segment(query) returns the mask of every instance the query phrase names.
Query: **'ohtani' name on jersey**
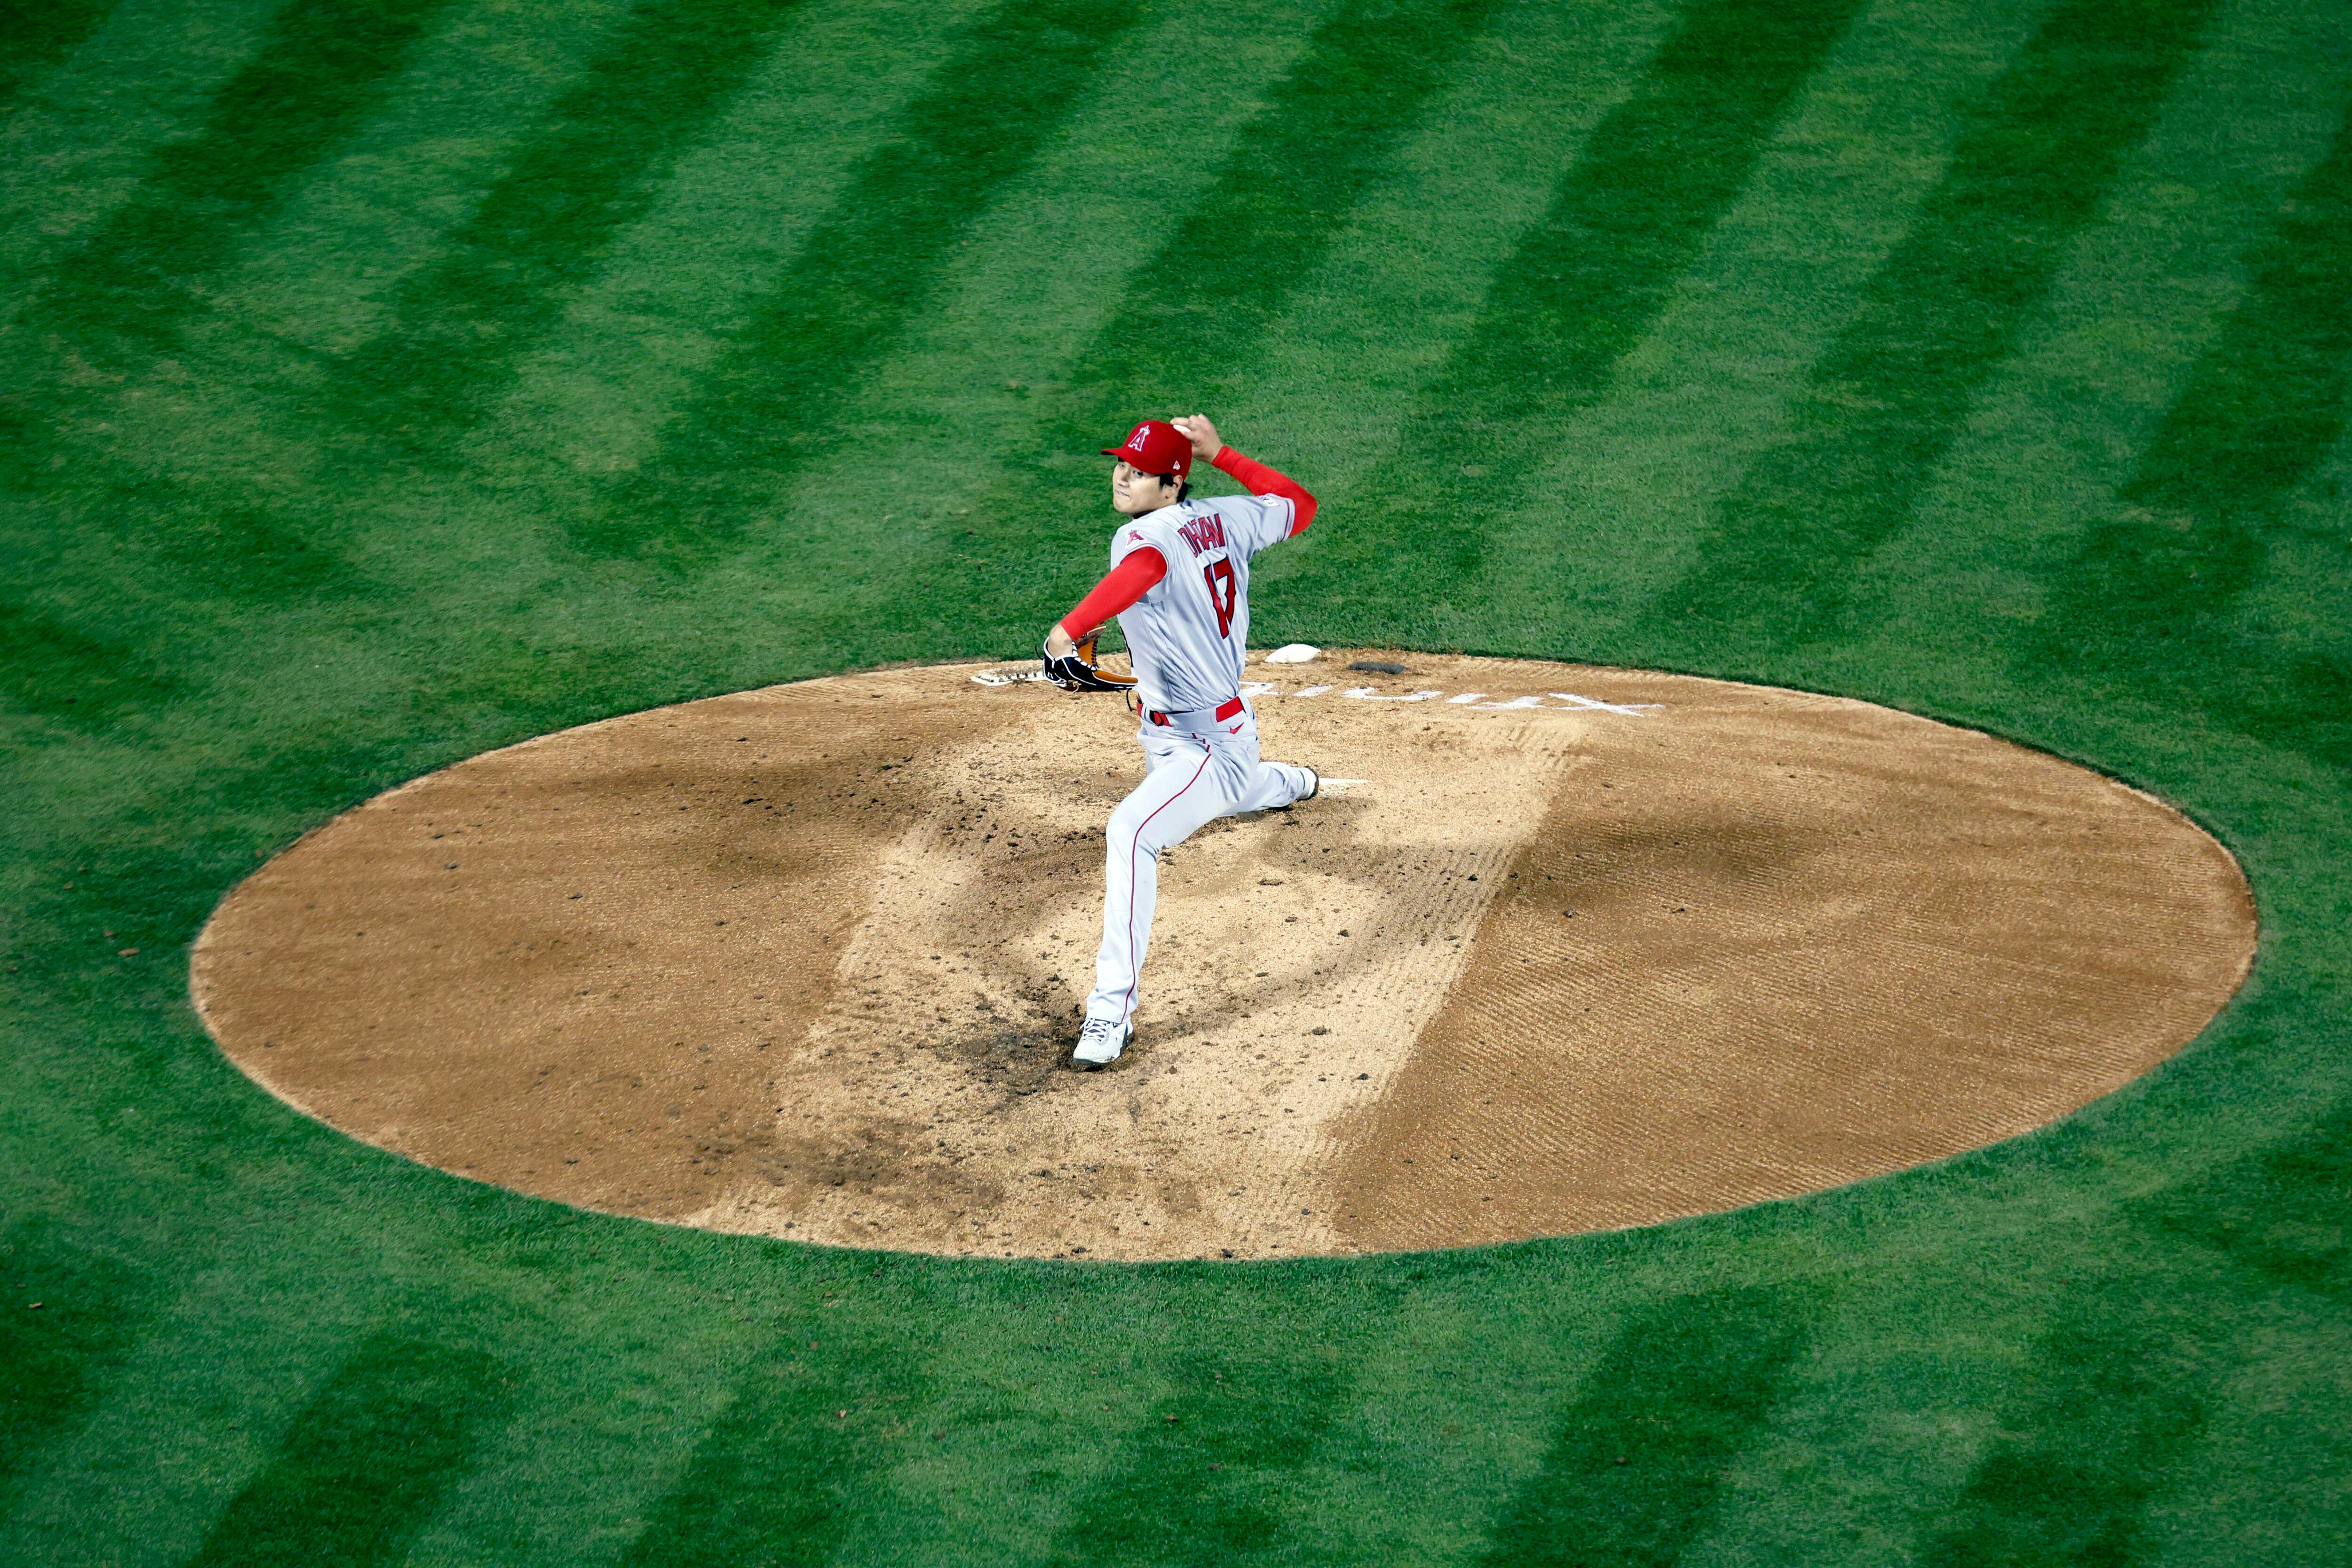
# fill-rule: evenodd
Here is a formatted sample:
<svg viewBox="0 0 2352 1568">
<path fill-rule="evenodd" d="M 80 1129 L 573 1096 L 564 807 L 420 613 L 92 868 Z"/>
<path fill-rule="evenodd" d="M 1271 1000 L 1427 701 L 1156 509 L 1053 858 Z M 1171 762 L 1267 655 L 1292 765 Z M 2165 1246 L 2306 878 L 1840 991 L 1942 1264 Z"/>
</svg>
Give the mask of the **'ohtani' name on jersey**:
<svg viewBox="0 0 2352 1568">
<path fill-rule="evenodd" d="M 1180 525 L 1178 531 L 1195 557 L 1212 549 L 1224 548 L 1226 542 L 1220 515 L 1212 514 Z"/>
</svg>

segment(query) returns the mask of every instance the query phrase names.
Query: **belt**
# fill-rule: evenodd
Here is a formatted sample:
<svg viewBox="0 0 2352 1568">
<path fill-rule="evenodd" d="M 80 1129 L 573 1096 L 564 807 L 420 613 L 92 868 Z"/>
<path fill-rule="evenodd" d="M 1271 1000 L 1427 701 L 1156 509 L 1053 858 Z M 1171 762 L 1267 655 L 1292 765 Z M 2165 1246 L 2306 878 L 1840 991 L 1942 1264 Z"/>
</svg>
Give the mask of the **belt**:
<svg viewBox="0 0 2352 1568">
<path fill-rule="evenodd" d="M 1146 710 L 1146 716 L 1150 721 L 1159 726 L 1194 729 L 1204 728 L 1203 715 L 1207 724 L 1222 723 L 1243 713 L 1245 706 L 1238 696 L 1213 709 L 1173 711 Z"/>
</svg>

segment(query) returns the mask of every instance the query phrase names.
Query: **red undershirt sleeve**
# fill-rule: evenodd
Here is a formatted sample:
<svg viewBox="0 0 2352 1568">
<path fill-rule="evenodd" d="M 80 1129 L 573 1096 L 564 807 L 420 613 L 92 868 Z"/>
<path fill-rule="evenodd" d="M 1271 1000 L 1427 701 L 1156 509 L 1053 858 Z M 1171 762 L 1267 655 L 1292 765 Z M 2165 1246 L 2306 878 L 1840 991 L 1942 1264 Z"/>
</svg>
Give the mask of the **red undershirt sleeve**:
<svg viewBox="0 0 2352 1568">
<path fill-rule="evenodd" d="M 1251 459 L 1228 446 L 1223 447 L 1213 459 L 1213 466 L 1241 482 L 1252 494 L 1276 494 L 1293 502 L 1294 520 L 1290 531 L 1291 537 L 1307 530 L 1318 508 L 1317 499 L 1297 483 L 1273 468 Z"/>
<path fill-rule="evenodd" d="M 1167 574 L 1166 560 L 1159 549 L 1144 546 L 1132 551 L 1096 585 L 1059 624 L 1075 639 L 1079 639 L 1135 604 Z"/>
</svg>

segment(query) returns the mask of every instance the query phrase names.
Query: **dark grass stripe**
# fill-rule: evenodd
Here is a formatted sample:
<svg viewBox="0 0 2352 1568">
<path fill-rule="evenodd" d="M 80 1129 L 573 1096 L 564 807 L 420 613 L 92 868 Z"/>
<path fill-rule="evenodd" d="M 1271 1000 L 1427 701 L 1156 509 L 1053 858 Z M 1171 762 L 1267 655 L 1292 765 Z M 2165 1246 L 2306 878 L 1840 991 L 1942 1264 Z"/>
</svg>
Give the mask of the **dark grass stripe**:
<svg viewBox="0 0 2352 1568">
<path fill-rule="evenodd" d="M 2137 1275 L 2074 1284 L 2062 1309 L 2068 1317 L 2045 1333 L 2012 1381 L 2021 1396 L 2001 1413 L 1999 1436 L 1917 1559 L 1931 1568 L 2052 1568 L 2067 1563 L 2117 1568 L 2152 1559 L 2161 1546 L 2144 1529 L 2147 1513 L 2177 1480 L 2179 1468 L 2203 1434 L 2210 1384 L 2220 1358 L 2203 1318 L 2217 1303 L 2179 1290 L 2176 1279 Z"/>
<path fill-rule="evenodd" d="M 2352 667 L 2311 654 L 2284 657 L 2239 620 L 2240 603 L 2294 528 L 2288 504 L 2342 437 L 2352 408 L 2352 118 L 2345 122 L 2326 156 L 2295 185 L 2252 258 L 2249 291 L 2162 420 L 2120 498 L 2126 504 L 2096 524 L 2054 582 L 2044 622 L 2020 649 L 2020 664 L 2039 675 L 2088 667 L 2107 680 L 2138 687 L 2153 677 L 2170 690 L 2199 692 L 2198 704 L 2252 737 L 2352 770 Z M 2352 569 L 2340 528 L 2308 541 L 2333 556 L 2347 579 Z"/>
<path fill-rule="evenodd" d="M 185 319 L 206 307 L 205 288 L 307 174 L 331 155 L 349 131 L 381 102 L 445 0 L 299 0 L 274 15 L 253 58 L 213 95 L 197 134 L 158 149 L 132 195 L 57 268 L 28 312 L 28 332 L 43 344 L 0 396 L 0 486 L 42 499 L 47 521 L 65 517 L 110 531 L 204 595 L 251 605 L 352 593 L 360 574 L 331 551 L 250 500 L 251 480 L 240 474 L 226 487 L 159 475 L 117 458 L 108 433 L 124 412 L 114 393 L 124 374 L 177 348 Z M 128 683 L 96 673 L 96 662 L 68 637 L 59 645 L 68 661 L 35 682 L 45 710 L 83 716 L 93 700 L 118 706 Z"/>
<path fill-rule="evenodd" d="M 254 500 L 251 479 L 234 470 L 219 480 L 205 475 L 201 456 L 189 454 L 186 478 L 162 475 L 107 451 L 101 429 L 121 408 L 68 387 L 0 395 L 0 495 L 18 500 L 22 528 L 103 531 L 174 584 L 183 607 L 207 598 L 243 609 L 281 607 L 345 598 L 381 587 L 326 540 L 307 534 L 279 509 Z M 160 651 L 118 660 L 110 670 L 96 658 L 93 640 L 60 626 L 53 636 L 34 626 L 8 630 L 17 615 L 0 597 L 0 669 L 11 666 L 14 647 L 54 645 L 56 668 L 32 668 L 25 676 L 26 690 L 54 688 L 83 704 L 91 695 L 124 697 L 162 679 L 172 655 Z M 48 697 L 33 700 L 36 710 L 57 711 Z M 86 692 L 79 683 L 91 675 L 99 681 Z"/>
<path fill-rule="evenodd" d="M 1608 1568 L 1663 1568 L 1678 1561 L 1715 1518 L 1725 1471 L 1764 1435 L 1793 1377 L 1817 1305 L 1808 1289 L 1715 1291 L 1674 1299 L 1642 1310 L 1620 1332 L 1588 1378 L 1537 1473 L 1515 1494 L 1494 1528 L 1485 1562 L 1495 1565 Z"/>
<path fill-rule="evenodd" d="M 66 58 L 100 26 L 114 7 L 114 0 L 0 0 L 0 110 L 13 105 L 19 93 L 45 69 Z"/>
<path fill-rule="evenodd" d="M 547 117 L 436 261 L 400 287 L 386 330 L 339 364 L 330 395 L 336 412 L 347 422 L 419 455 L 444 449 L 452 436 L 476 421 L 513 379 L 522 356 L 560 321 L 567 298 L 600 267 L 615 235 L 647 211 L 672 171 L 759 63 L 797 0 L 642 0 L 552 104 Z"/>
<path fill-rule="evenodd" d="M 133 195 L 58 268 L 43 300 L 42 323 L 103 363 L 170 350 L 183 319 L 205 307 L 204 287 L 305 173 L 331 154 L 348 131 L 382 100 L 414 45 L 448 0 L 291 0 L 271 19 L 257 54 L 215 94 L 199 133 L 160 149 Z"/>
<path fill-rule="evenodd" d="M 239 1493 L 191 1562 L 191 1565 L 350 1565 L 400 1563 L 451 1484 L 470 1468 L 484 1430 L 509 1404 L 519 1372 L 479 1352 L 383 1334 L 364 1342 L 296 1417 L 269 1463 Z"/>
<path fill-rule="evenodd" d="M 1607 389 L 1618 363 L 1654 321 L 1710 231 L 1748 182 L 1764 147 L 1798 92 L 1860 8 L 1859 0 L 1699 0 L 1678 16 L 1633 94 L 1601 121 L 1581 154 L 1559 181 L 1545 215 L 1498 269 L 1478 321 L 1407 420 L 1397 458 L 1383 465 L 1349 508 L 1346 527 L 1323 542 L 1314 571 L 1341 600 L 1411 596 L 1410 583 L 1429 574 L 1428 547 L 1407 547 L 1433 514 L 1483 521 L 1524 496 L 1527 475 L 1556 445 L 1570 416 Z M 1450 574 L 1475 571 L 1488 541 L 1488 529 L 1473 525 L 1435 540 Z"/>
<path fill-rule="evenodd" d="M 1245 374 L 1258 336 L 1345 234 L 1349 216 L 1393 169 L 1396 152 L 1426 116 L 1432 97 L 1494 16 L 1497 0 L 1355 0 L 1320 24 L 1289 75 L 1271 90 L 1266 111 L 1244 129 L 1212 186 L 1129 282 L 1119 308 L 1074 363 L 1029 452 L 996 455 L 1006 475 L 977 511 L 984 535 L 993 524 L 1019 536 L 1018 558 L 1097 543 L 1108 531 L 1096 450 L 1117 441 L 1135 420 L 1213 405 L 1218 385 Z M 950 570 L 965 570 L 975 549 L 969 541 L 958 546 Z"/>
<path fill-rule="evenodd" d="M 0 701 L 19 711 L 47 716 L 84 728 L 102 725 L 134 709 L 163 701 L 176 691 L 180 682 L 146 650 L 104 638 L 0 597 Z"/>
<path fill-rule="evenodd" d="M 2347 120 L 2327 153 L 2294 187 L 2276 215 L 2274 231 L 2255 258 L 2250 290 L 2160 426 L 2124 495 L 2133 503 L 2194 515 L 2272 510 L 2302 481 L 2345 429 L 2347 383 L 2352 376 L 2352 120 Z M 2243 585 L 2234 568 L 2216 579 L 2164 574 L 2176 602 L 2218 604 Z"/>
<path fill-rule="evenodd" d="M 48 868 L 21 901 L 9 957 L 51 1002 L 104 997 L 140 1012 L 177 1009 L 185 997 L 187 947 L 229 883 L 259 864 L 255 849 L 279 847 L 289 834 L 265 847 L 239 832 L 200 832 L 158 824 L 121 824 L 109 843 L 82 847 L 72 859 Z M 310 757 L 290 753 L 284 781 L 269 776 L 265 786 L 295 789 L 318 783 Z M 160 1060 L 171 1059 L 186 1043 L 185 1032 L 165 1029 L 139 1041 Z M 74 1042 L 73 1049 L 88 1054 L 102 1048 L 95 1037 Z M 119 957 L 123 949 L 138 950 L 130 961 Z M 140 1018 L 137 1028 L 151 1027 L 152 1018 Z"/>
<path fill-rule="evenodd" d="M 2143 1200 L 2137 1217 L 2164 1244 L 2184 1240 L 2224 1258 L 2265 1289 L 2289 1288 L 2352 1304 L 2352 1102 L 2331 1108 L 2306 1130 L 2234 1161 L 2212 1179 Z"/>
<path fill-rule="evenodd" d="M 2290 1136 L 2126 1205 L 2117 1253 L 2148 1260 L 2142 1272 L 2060 1282 L 2062 1313 L 2011 1381 L 2021 1395 L 2000 1414 L 1999 1436 L 1920 1560 L 1935 1568 L 2042 1568 L 2053 1563 L 2117 1568 L 2162 1559 L 2168 1540 L 2148 1528 L 2148 1513 L 2179 1487 L 2196 1485 L 2191 1464 L 2226 1379 L 2255 1351 L 2240 1326 L 2264 1297 L 2301 1295 L 2337 1310 L 2352 1297 L 2352 1104 L 2337 1104 Z"/>
<path fill-rule="evenodd" d="M 220 481 L 158 476 L 76 440 L 67 422 L 100 418 L 68 393 L 59 397 L 0 398 L 0 496 L 13 492 L 20 505 L 18 527 L 106 533 L 126 549 L 116 571 L 142 563 L 166 583 L 177 613 L 165 636 L 155 636 L 142 616 L 121 616 L 106 630 L 85 629 L 10 605 L 0 589 L 0 701 L 59 717 L 89 717 L 154 700 L 180 685 L 194 616 L 205 605 L 237 614 L 348 599 L 383 587 L 329 541 L 304 533 L 279 510 L 250 500 L 251 484 L 240 475 Z M 62 472 L 45 485 L 38 471 L 52 463 Z M 29 426 L 21 441 L 10 441 L 11 432 Z"/>
<path fill-rule="evenodd" d="M 1121 308 L 1078 366 L 1074 405 L 1059 426 L 1085 451 L 1114 442 L 1137 417 L 1194 405 L 1213 384 L 1247 366 L 1265 327 L 1346 233 L 1349 217 L 1393 166 L 1395 153 L 1425 117 L 1430 100 L 1499 9 L 1497 0 L 1353 0 L 1323 22 L 1286 78 L 1273 90 L 1267 112 L 1245 130 L 1213 186 L 1129 285 Z"/>
<path fill-rule="evenodd" d="M 2352 775 L 2352 658 L 2304 654 L 2282 658 L 2259 649 L 2248 649 L 2248 658 L 2260 662 L 2240 669 L 2242 683 L 2235 703 L 2221 702 L 2218 715 L 2226 726 L 2263 745 L 2296 752 L 2337 773 Z M 2352 563 L 2341 569 L 2352 577 Z M 2209 692 L 2202 700 L 2210 703 L 2215 694 Z"/>
<path fill-rule="evenodd" d="M 1063 1531 L 1052 1561 L 1066 1563 L 1211 1565 L 1274 1553 L 1294 1515 L 1290 1504 L 1299 1482 L 1325 1463 L 1320 1443 L 1335 1419 L 1352 1407 L 1362 1352 L 1342 1327 L 1318 1314 L 1298 1313 L 1278 1339 L 1255 1345 L 1214 1336 L 1153 1373 L 1173 1385 L 1125 1442 L 1122 1466 L 1092 1485 Z"/>
<path fill-rule="evenodd" d="M 1908 234 L 1869 284 L 1861 309 L 1822 357 L 1791 414 L 1792 431 L 1760 455 L 1708 529 L 1699 565 L 1664 598 L 1655 616 L 1721 647 L 1726 635 L 1753 647 L 1796 643 L 1835 626 L 1855 566 L 1909 520 L 1923 485 L 1958 434 L 1975 395 L 2011 352 L 2021 330 L 2048 293 L 2069 243 L 2093 216 L 2127 153 L 2147 136 L 2170 83 L 2195 50 L 2215 0 L 2062 0 L 1968 115 L 1949 167 Z"/>
<path fill-rule="evenodd" d="M 587 556 L 665 556 L 680 564 L 736 536 L 784 476 L 803 463 L 860 376 L 886 353 L 930 291 L 949 252 L 1004 183 L 1023 169 L 1070 110 L 1107 51 L 1143 19 L 1141 8 L 1071 0 L 1009 0 L 972 27 L 898 120 L 899 134 L 867 159 L 781 279 L 767 292 L 647 465 L 612 487 L 600 511 L 570 528 L 571 543 Z"/>
<path fill-rule="evenodd" d="M 855 1524 L 882 1510 L 887 1474 L 915 1437 L 911 1422 L 922 1404 L 920 1385 L 913 1380 L 914 1359 L 906 1347 L 836 1326 L 815 1349 L 801 1339 L 782 1342 L 770 1349 L 737 1385 L 732 1407 L 703 1436 L 683 1477 L 648 1510 L 647 1523 L 622 1560 L 645 1568 L 738 1568 L 748 1563 L 780 1568 L 824 1563 Z"/>
<path fill-rule="evenodd" d="M 1104 460 L 1093 456 L 1140 418 L 1215 406 L 1218 387 L 1246 378 L 1257 339 L 1345 235 L 1349 216 L 1394 170 L 1397 153 L 1427 116 L 1431 100 L 1497 11 L 1497 0 L 1357 0 L 1320 23 L 1290 73 L 1269 91 L 1267 110 L 1247 126 L 1203 196 L 1130 280 L 1119 307 L 1070 366 L 1068 384 L 1049 394 L 1032 446 L 991 455 L 1002 475 L 975 508 L 972 526 L 943 540 L 910 576 L 899 602 L 913 605 L 972 593 L 975 572 L 1007 619 L 1040 625 L 1066 606 L 1108 532 Z M 1066 563 L 1061 574 L 1039 574 L 1033 564 L 1041 558 Z"/>
<path fill-rule="evenodd" d="M 16 1477 L 51 1438 L 88 1405 L 151 1315 L 154 1281 L 147 1274 L 83 1239 L 68 1235 L 52 1219 L 11 1202 L 10 1222 L 0 1240 L 0 1485 Z"/>
</svg>

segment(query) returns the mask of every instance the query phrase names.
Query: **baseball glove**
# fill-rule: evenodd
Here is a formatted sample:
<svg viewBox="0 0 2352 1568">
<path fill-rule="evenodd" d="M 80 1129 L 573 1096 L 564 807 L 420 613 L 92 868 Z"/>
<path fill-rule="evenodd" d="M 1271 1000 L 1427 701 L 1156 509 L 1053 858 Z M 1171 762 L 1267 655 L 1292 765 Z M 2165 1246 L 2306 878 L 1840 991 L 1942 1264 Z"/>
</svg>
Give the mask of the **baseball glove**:
<svg viewBox="0 0 2352 1568">
<path fill-rule="evenodd" d="M 1106 672 L 1097 667 L 1097 649 L 1099 629 L 1076 641 L 1072 653 L 1056 657 L 1046 651 L 1042 658 L 1045 678 L 1066 690 L 1129 691 L 1137 685 L 1136 678 Z"/>
</svg>

